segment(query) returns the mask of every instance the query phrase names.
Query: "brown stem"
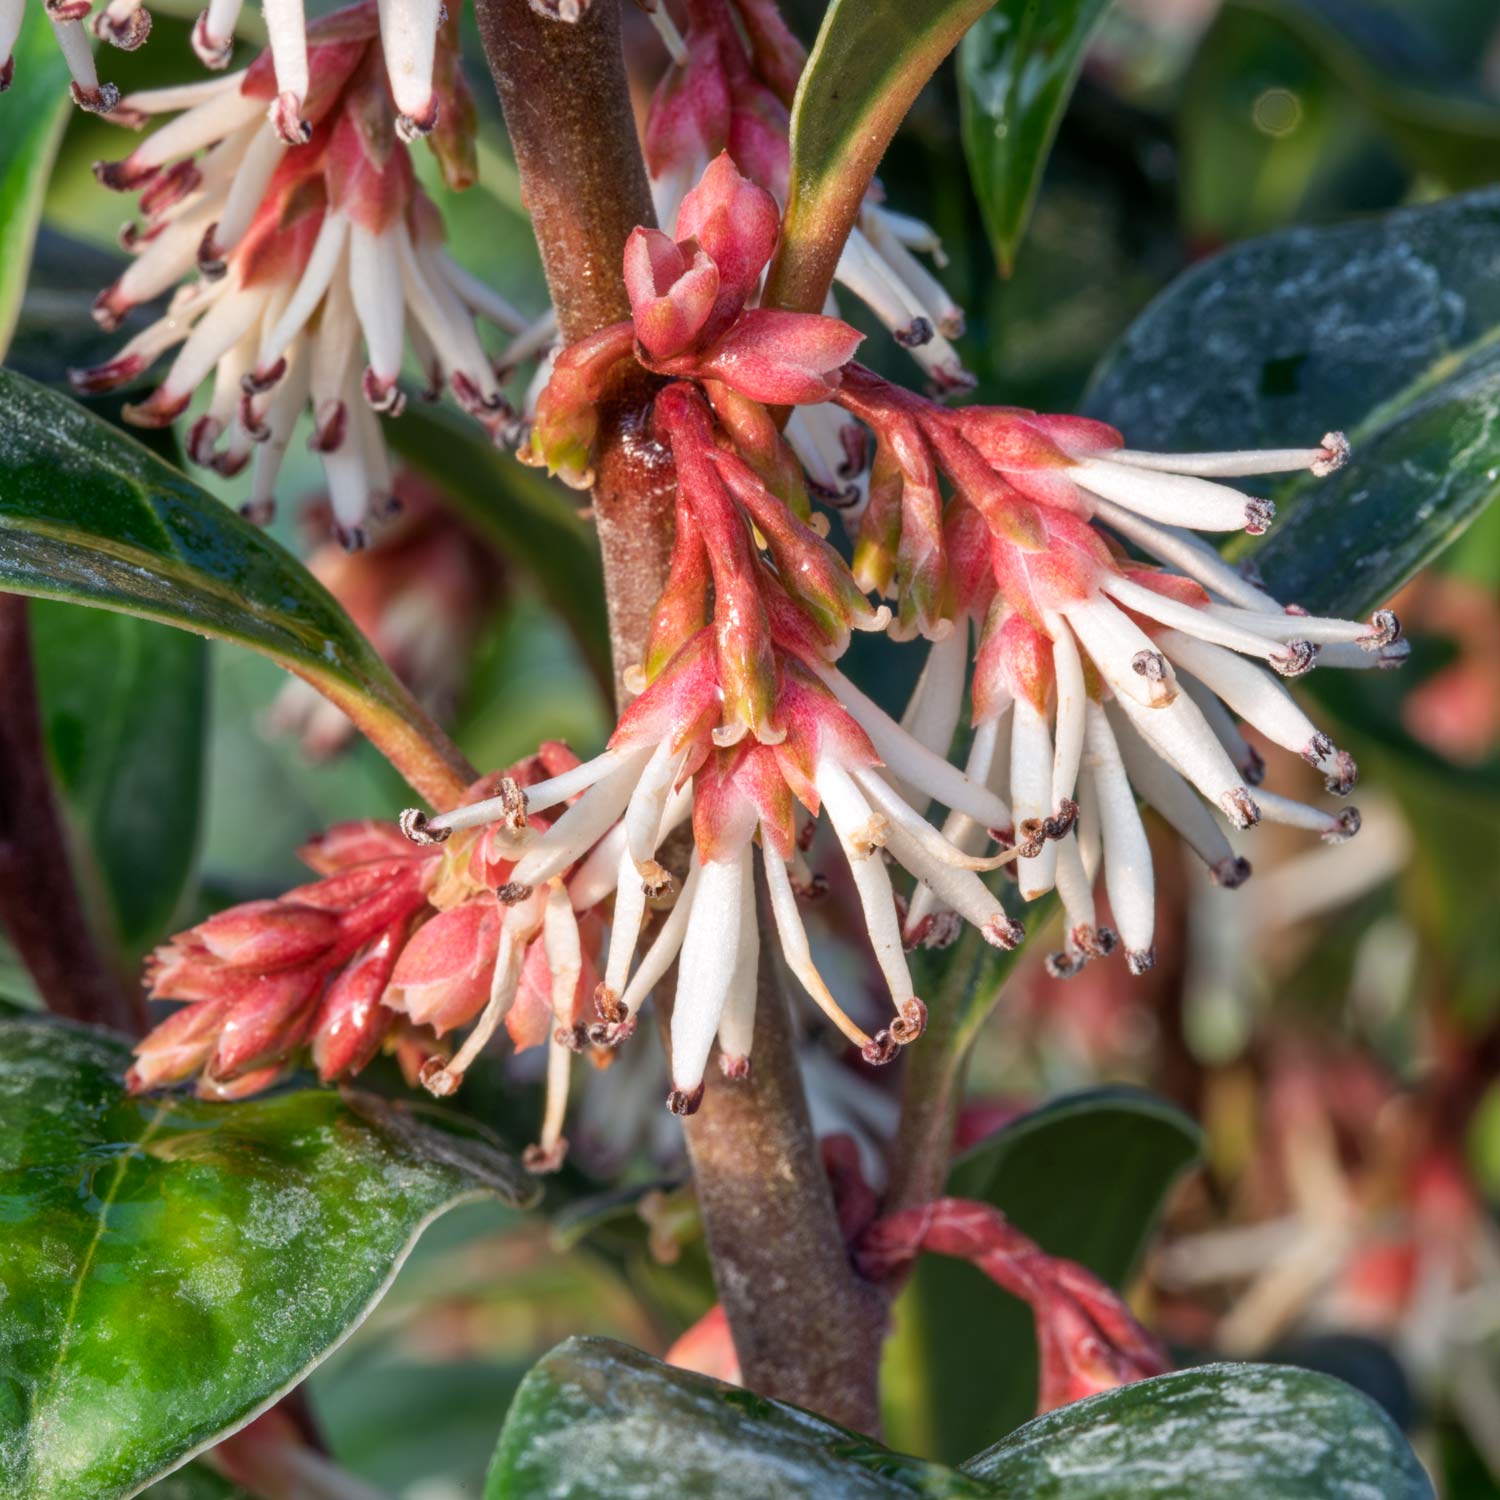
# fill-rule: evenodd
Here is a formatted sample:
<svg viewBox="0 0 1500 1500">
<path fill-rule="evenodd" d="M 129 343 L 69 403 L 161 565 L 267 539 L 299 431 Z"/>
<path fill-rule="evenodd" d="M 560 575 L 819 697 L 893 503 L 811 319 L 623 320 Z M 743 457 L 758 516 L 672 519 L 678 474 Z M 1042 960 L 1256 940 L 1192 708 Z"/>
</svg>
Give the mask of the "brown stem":
<svg viewBox="0 0 1500 1500">
<path fill-rule="evenodd" d="M 886 1309 L 878 1294 L 854 1278 L 841 1240 L 791 1046 L 784 990 L 769 963 L 763 963 L 752 1080 L 732 1085 L 715 1076 L 700 1111 L 685 1123 L 700 1204 L 715 1262 L 716 1278 L 748 1384 L 761 1392 L 812 1407 L 868 1432 L 877 1426 L 877 1365 Z M 619 0 L 597 0 L 575 25 L 545 20 L 524 0 L 475 0 L 479 29 L 500 98 L 563 338 L 572 342 L 631 315 L 620 269 L 625 241 L 635 225 L 655 223 L 621 52 Z M 642 372 L 627 377 L 602 405 L 593 508 L 601 544 L 618 696 L 624 701 L 623 673 L 642 656 L 649 620 L 667 575 L 673 529 L 674 482 L 669 457 L 650 435 L 649 408 L 654 382 Z M 663 1015 L 670 1012 L 663 984 L 657 992 Z"/>
<path fill-rule="evenodd" d="M 145 1006 L 140 992 L 127 985 L 98 947 L 70 865 L 66 831 L 49 772 L 31 652 L 28 601 L 19 595 L 0 594 L 0 919 L 50 1011 L 70 1019 L 107 1026 L 138 1036 L 145 1030 Z"/>
</svg>

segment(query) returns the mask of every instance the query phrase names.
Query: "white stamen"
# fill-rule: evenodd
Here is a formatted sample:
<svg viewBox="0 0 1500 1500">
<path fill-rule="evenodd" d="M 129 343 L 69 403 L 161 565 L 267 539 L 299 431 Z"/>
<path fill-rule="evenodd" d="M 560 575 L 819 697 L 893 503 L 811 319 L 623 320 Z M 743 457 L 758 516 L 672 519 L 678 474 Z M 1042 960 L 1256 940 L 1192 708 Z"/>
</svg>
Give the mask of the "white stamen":
<svg viewBox="0 0 1500 1500">
<path fill-rule="evenodd" d="M 1052 651 L 1056 688 L 1055 736 L 1052 787 L 1052 812 L 1060 809 L 1064 801 L 1073 799 L 1082 752 L 1086 715 L 1087 687 L 1076 640 L 1066 622 L 1053 611 L 1044 615 L 1044 624 L 1052 638 Z"/>
<path fill-rule="evenodd" d="M 1272 637 L 1250 627 L 1244 612 L 1211 605 L 1201 608 L 1177 600 L 1120 576 L 1107 577 L 1102 586 L 1105 592 L 1129 609 L 1182 631 L 1240 653 L 1264 659 L 1285 654 L 1278 650 L 1279 641 L 1301 638 L 1296 636 Z"/>
<path fill-rule="evenodd" d="M 543 837 L 514 867 L 511 879 L 520 885 L 533 885 L 561 872 L 602 836 L 625 808 L 651 750 L 645 749 L 622 754 L 616 767 L 593 785 L 576 803 L 569 807 Z"/>
<path fill-rule="evenodd" d="M 1152 641 L 1126 614 L 1102 595 L 1068 605 L 1062 613 L 1103 678 L 1119 697 L 1127 697 L 1148 708 L 1159 709 L 1172 702 L 1178 692 L 1168 663 Z"/>
<path fill-rule="evenodd" d="M 722 1062 L 738 1065 L 749 1061 L 752 1051 L 757 998 L 759 954 L 759 937 L 753 883 L 753 852 L 747 847 L 745 857 L 750 874 L 746 896 L 740 903 L 741 926 L 737 959 L 726 1002 L 720 1017 L 717 1036 Z M 774 854 L 768 863 L 777 863 Z"/>
<path fill-rule="evenodd" d="M 262 345 L 257 364 L 262 371 L 269 370 L 283 354 L 291 339 L 306 326 L 342 266 L 349 225 L 347 217 L 340 213 L 329 213 L 324 218 L 301 278 L 281 317 Z"/>
<path fill-rule="evenodd" d="M 1066 474 L 1081 487 L 1157 521 L 1207 531 L 1237 531 L 1246 529 L 1254 504 L 1245 494 L 1225 485 L 1179 473 L 1151 471 L 1101 458 L 1081 458 Z"/>
<path fill-rule="evenodd" d="M 676 998 L 671 1025 L 671 1068 L 674 1087 L 690 1096 L 699 1086 L 740 961 L 740 953 L 745 938 L 744 907 L 753 903 L 752 846 L 748 841 L 729 859 L 701 862 L 700 886 L 693 900 L 682 945 Z"/>
<path fill-rule="evenodd" d="M 379 0 L 378 8 L 381 42 L 385 55 L 392 98 L 400 114 L 419 121 L 430 113 L 436 38 L 442 11 L 442 0 Z"/>
<path fill-rule="evenodd" d="M 637 1014 L 646 998 L 671 966 L 681 947 L 691 911 L 696 899 L 704 865 L 696 856 L 691 861 L 680 895 L 620 998 L 621 1004 L 631 1015 Z"/>
<path fill-rule="evenodd" d="M 1164 454 L 1123 449 L 1110 451 L 1109 461 L 1142 469 L 1208 478 L 1217 477 L 1244 477 L 1307 470 L 1328 459 L 1328 448 L 1246 450 L 1184 454 Z"/>
<path fill-rule="evenodd" d="M 1010 790 L 1017 842 L 1021 843 L 1023 824 L 1041 825 L 1052 813 L 1053 763 L 1054 755 L 1046 717 L 1027 698 L 1017 698 L 1012 717 Z M 1054 887 L 1056 858 L 1055 844 L 1039 835 L 1040 848 L 1036 856 L 1020 858 L 1016 869 L 1023 899 L 1033 901 Z"/>
<path fill-rule="evenodd" d="M 400 372 L 404 342 L 404 302 L 400 259 L 394 233 L 374 234 L 355 222 L 350 229 L 349 252 L 349 283 L 364 339 L 370 368 L 382 383 L 394 382 Z"/>
<path fill-rule="evenodd" d="M 1238 771 L 1196 704 L 1187 695 L 1181 695 L 1165 709 L 1147 712 L 1129 699 L 1117 699 L 1136 730 L 1165 759 L 1173 765 L 1240 828 L 1252 826 L 1257 819 L 1256 804 Z"/>
<path fill-rule="evenodd" d="M 1097 803 L 1102 841 L 1105 882 L 1116 927 L 1129 957 L 1134 954 L 1133 969 L 1148 966 L 1154 937 L 1154 878 L 1149 844 L 1118 749 L 1101 705 L 1089 702 L 1085 759 Z"/>
</svg>

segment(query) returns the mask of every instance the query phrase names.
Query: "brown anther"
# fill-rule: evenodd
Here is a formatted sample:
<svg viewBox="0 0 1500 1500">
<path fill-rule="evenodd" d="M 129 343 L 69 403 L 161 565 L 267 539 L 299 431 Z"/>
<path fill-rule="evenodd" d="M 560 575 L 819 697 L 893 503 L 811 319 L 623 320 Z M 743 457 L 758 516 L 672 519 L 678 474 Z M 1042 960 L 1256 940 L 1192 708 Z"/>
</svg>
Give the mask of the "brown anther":
<svg viewBox="0 0 1500 1500">
<path fill-rule="evenodd" d="M 1251 786 L 1260 786 L 1264 781 L 1266 766 L 1264 758 L 1255 747 L 1247 743 L 1245 747 L 1245 757 L 1239 768 L 1247 784 Z"/>
<path fill-rule="evenodd" d="M 555 1028 L 552 1037 L 555 1043 L 575 1053 L 581 1053 L 585 1048 L 589 1040 L 586 1028 L 581 1023 L 570 1026 L 559 1026 Z"/>
<path fill-rule="evenodd" d="M 149 37 L 152 26 L 152 16 L 142 7 L 130 13 L 123 22 L 116 24 L 111 21 L 107 11 L 102 11 L 94 18 L 93 29 L 96 36 L 123 51 L 136 51 Z"/>
<path fill-rule="evenodd" d="M 421 116 L 398 115 L 395 122 L 395 130 L 400 139 L 409 144 L 430 134 L 437 124 L 439 111 L 437 101 L 435 97 L 430 100 L 427 110 Z"/>
<path fill-rule="evenodd" d="M 527 826 L 527 805 L 524 791 L 515 779 L 507 776 L 501 779 L 496 794 L 502 802 L 502 820 L 507 828 L 517 832 Z"/>
<path fill-rule="evenodd" d="M 532 885 L 516 882 L 507 882 L 496 888 L 496 895 L 501 904 L 508 906 L 513 906 L 527 899 L 532 893 L 533 889 Z"/>
<path fill-rule="evenodd" d="M 1242 857 L 1232 856 L 1223 859 L 1208 868 L 1209 877 L 1212 883 L 1226 889 L 1235 889 L 1249 879 L 1252 873 L 1252 867 L 1248 861 Z"/>
<path fill-rule="evenodd" d="M 668 1110 L 676 1116 L 685 1117 L 696 1113 L 700 1107 L 704 1096 L 704 1086 L 701 1082 L 692 1092 L 674 1089 L 668 1093 L 666 1102 Z"/>
<path fill-rule="evenodd" d="M 594 998 L 595 1008 L 601 1018 L 608 1023 L 617 1024 L 626 1019 L 628 1012 L 621 1004 L 618 993 L 602 981 L 595 987 Z"/>
<path fill-rule="evenodd" d="M 675 892 L 677 885 L 675 877 L 654 859 L 637 868 L 641 878 L 643 892 L 649 901 L 658 902 Z"/>
<path fill-rule="evenodd" d="M 1301 676 L 1313 668 L 1319 650 L 1318 646 L 1307 640 L 1294 640 L 1283 644 L 1280 650 L 1272 652 L 1268 658 L 1269 664 L 1278 674 L 1289 677 Z"/>
<path fill-rule="evenodd" d="M 398 416 L 405 408 L 405 398 L 394 379 L 382 380 L 372 368 L 366 367 L 362 379 L 362 391 L 368 405 L 376 412 L 391 416 Z"/>
<path fill-rule="evenodd" d="M 908 349 L 924 346 L 932 341 L 935 331 L 932 323 L 927 317 L 919 316 L 912 319 L 910 323 L 902 328 L 893 330 L 893 337 L 899 346 Z"/>
<path fill-rule="evenodd" d="M 1334 768 L 1325 774 L 1325 787 L 1330 794 L 1341 797 L 1349 795 L 1358 781 L 1358 771 L 1356 762 L 1348 751 L 1339 751 L 1336 756 Z"/>
<path fill-rule="evenodd" d="M 721 1073 L 726 1080 L 733 1082 L 742 1082 L 750 1078 L 752 1066 L 750 1056 L 733 1056 L 721 1052 L 719 1059 Z"/>
<path fill-rule="evenodd" d="M 247 501 L 240 506 L 239 512 L 243 518 L 253 525 L 262 527 L 267 526 L 274 520 L 276 512 L 275 500 L 271 498 L 264 498 L 257 500 Z"/>
<path fill-rule="evenodd" d="M 451 1096 L 457 1089 L 462 1080 L 462 1074 L 452 1072 L 443 1058 L 433 1057 L 423 1062 L 419 1075 L 419 1080 L 423 1087 L 436 1097 L 442 1098 Z"/>
<path fill-rule="evenodd" d="M 953 910 L 944 910 L 932 914 L 921 926 L 921 930 L 915 939 L 915 944 L 930 950 L 939 951 L 951 946 L 961 934 L 963 929 L 962 919 Z"/>
<path fill-rule="evenodd" d="M 824 872 L 814 871 L 806 882 L 793 881 L 794 889 L 802 899 L 810 903 L 818 902 L 826 898 L 830 890 L 830 881 Z"/>
<path fill-rule="evenodd" d="M 1350 458 L 1351 448 L 1348 438 L 1341 432 L 1334 431 L 1325 434 L 1322 440 L 1322 456 L 1315 460 L 1311 466 L 1311 473 L 1317 477 L 1325 477 L 1344 467 Z"/>
<path fill-rule="evenodd" d="M 265 369 L 249 372 L 241 377 L 241 389 L 248 395 L 263 394 L 273 388 L 285 375 L 287 368 L 287 362 L 284 356 Z"/>
<path fill-rule="evenodd" d="M 558 1172 L 563 1165 L 568 1151 L 568 1141 L 561 1137 L 549 1147 L 538 1144 L 528 1145 L 522 1152 L 522 1166 L 531 1175 L 544 1175 Z"/>
<path fill-rule="evenodd" d="M 1157 651 L 1142 650 L 1133 656 L 1131 665 L 1134 672 L 1151 682 L 1165 682 L 1168 678 L 1168 670 L 1165 657 Z"/>
<path fill-rule="evenodd" d="M 1044 961 L 1044 969 L 1048 976 L 1056 980 L 1062 980 L 1074 977 L 1085 966 L 1086 960 L 1083 956 L 1064 951 L 1056 951 L 1047 955 Z"/>
<path fill-rule="evenodd" d="M 1356 807 L 1342 809 L 1337 816 L 1337 828 L 1322 835 L 1325 842 L 1332 843 L 1341 843 L 1358 834 L 1362 825 L 1361 815 Z"/>
<path fill-rule="evenodd" d="M 1246 501 L 1244 530 L 1251 535 L 1262 535 L 1268 530 L 1275 516 L 1275 506 L 1270 500 L 1252 497 Z"/>
<path fill-rule="evenodd" d="M 625 1017 L 618 1022 L 594 1022 L 587 1027 L 586 1033 L 589 1043 L 595 1048 L 608 1052 L 618 1047 L 634 1035 L 637 1024 L 636 1017 Z"/>
<path fill-rule="evenodd" d="M 1142 950 L 1126 950 L 1126 957 L 1127 966 L 1131 975 L 1139 977 L 1153 968 L 1156 962 L 1156 953 L 1154 945 Z"/>
<path fill-rule="evenodd" d="M 916 1041 L 925 1031 L 928 1020 L 928 1010 L 924 1002 L 914 996 L 902 1002 L 899 1017 L 890 1027 L 890 1035 L 898 1046 L 906 1046 Z"/>
<path fill-rule="evenodd" d="M 1234 827 L 1245 829 L 1255 826 L 1260 821 L 1260 812 L 1248 789 L 1244 787 L 1238 787 L 1225 792 L 1219 800 L 1221 808 Z"/>
<path fill-rule="evenodd" d="M 1025 929 L 1022 923 L 1001 913 L 988 920 L 981 929 L 981 935 L 987 943 L 1004 951 L 1012 951 L 1024 941 Z"/>
<path fill-rule="evenodd" d="M 896 1056 L 899 1048 L 897 1043 L 889 1030 L 884 1029 L 879 1031 L 865 1043 L 861 1049 L 861 1055 L 864 1061 L 873 1066 L 880 1066 L 890 1063 Z"/>
<path fill-rule="evenodd" d="M 1386 609 L 1375 611 L 1370 620 L 1370 631 L 1358 638 L 1357 643 L 1362 649 L 1368 652 L 1379 650 L 1394 644 L 1401 639 L 1402 631 L 1400 620 L 1393 610 Z"/>
<path fill-rule="evenodd" d="M 1022 820 L 1015 829 L 1016 844 L 1020 858 L 1031 859 L 1039 857 L 1046 839 L 1045 824 L 1044 820 L 1036 818 Z"/>
<path fill-rule="evenodd" d="M 422 846 L 433 846 L 445 842 L 451 835 L 451 830 L 445 827 L 439 828 L 431 828 L 427 815 L 417 808 L 409 808 L 402 811 L 398 819 L 398 825 L 402 833 L 409 841 Z"/>
<path fill-rule="evenodd" d="M 1043 831 L 1045 840 L 1059 840 L 1067 835 L 1075 824 L 1079 811 L 1078 802 L 1065 798 L 1060 801 L 1057 812 L 1043 822 Z"/>
<path fill-rule="evenodd" d="M 74 81 L 70 86 L 70 93 L 75 104 L 83 111 L 104 115 L 113 113 L 120 101 L 120 91 L 114 83 L 106 83 L 87 89 Z"/>
</svg>

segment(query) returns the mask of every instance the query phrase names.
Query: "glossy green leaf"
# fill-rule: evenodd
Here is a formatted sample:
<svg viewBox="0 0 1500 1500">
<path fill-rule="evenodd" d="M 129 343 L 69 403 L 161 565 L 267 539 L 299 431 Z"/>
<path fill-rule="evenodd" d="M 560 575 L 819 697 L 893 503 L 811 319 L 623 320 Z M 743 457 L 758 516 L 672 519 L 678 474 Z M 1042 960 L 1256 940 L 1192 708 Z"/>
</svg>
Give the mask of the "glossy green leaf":
<svg viewBox="0 0 1500 1500">
<path fill-rule="evenodd" d="M 599 681 L 613 685 L 601 563 L 595 529 L 579 514 L 577 494 L 496 449 L 479 425 L 442 406 L 412 406 L 389 429 L 392 444 L 406 461 L 441 486 L 446 499 L 475 533 L 492 543 L 497 553 L 533 577 L 550 606 L 565 620 Z"/>
<path fill-rule="evenodd" d="M 801 78 L 792 108 L 790 182 L 779 249 L 771 268 L 764 300 L 770 305 L 820 311 L 838 259 L 881 156 L 920 91 L 967 30 L 995 0 L 831 0 Z"/>
<path fill-rule="evenodd" d="M 1172 1373 L 1105 1392 L 1039 1417 L 964 1465 L 967 1471 L 993 1484 L 1000 1495 L 1027 1500 L 1430 1500 L 1433 1488 L 1406 1440 L 1377 1405 L 1345 1383 L 1323 1374 L 1278 1366 L 1221 1364 Z"/>
<path fill-rule="evenodd" d="M 1133 1271 L 1170 1189 L 1199 1156 L 1199 1131 L 1183 1113 L 1147 1093 L 1118 1086 L 1060 1098 L 1020 1118 L 962 1155 L 952 1165 L 946 1191 L 995 1205 L 1048 1253 L 1078 1261 L 1112 1284 L 1123 1288 Z M 897 1333 L 890 1366 L 895 1379 L 886 1411 L 892 1441 L 953 1463 L 1026 1420 L 1037 1408 L 1037 1367 L 1031 1312 L 965 1262 L 930 1255 L 922 1260 L 896 1308 Z"/>
<path fill-rule="evenodd" d="M 207 672 L 205 641 L 131 616 L 37 601 L 31 611 L 33 648 L 47 741 L 56 781 L 75 832 L 75 863 L 92 903 L 125 953 L 136 957 L 166 934 L 191 879 L 198 836 L 203 773 Z"/>
<path fill-rule="evenodd" d="M 1089 39 L 1111 0 L 1000 0 L 970 28 L 959 47 L 958 66 L 963 141 L 973 183 L 1001 271 L 1009 275 L 1028 221 L 1056 133 L 1078 75 Z"/>
<path fill-rule="evenodd" d="M 1500 191 L 1490 190 L 1331 228 L 1289 230 L 1234 248 L 1185 274 L 1151 305 L 1102 365 L 1085 405 L 1088 413 L 1117 425 L 1135 448 L 1198 450 L 1311 443 L 1329 428 L 1347 430 L 1354 444 L 1354 460 L 1330 481 L 1295 479 L 1273 489 L 1280 517 L 1255 555 L 1274 593 L 1317 610 L 1357 613 L 1381 601 L 1462 530 L 1494 498 L 1500 450 L 1500 365 L 1490 344 L 1500 326 L 1500 280 L 1494 273 L 1494 249 L 1500 230 Z"/>
<path fill-rule="evenodd" d="M 70 106 L 68 95 L 69 72 L 50 26 L 41 15 L 26 15 L 14 52 L 15 80 L 5 99 L 5 128 L 0 134 L 0 273 L 0 358 L 4 354 L 15 326 L 31 260 L 32 249 L 51 168 Z"/>
<path fill-rule="evenodd" d="M 327 591 L 285 550 L 138 443 L 65 398 L 9 371 L 0 370 L 0 588 L 122 611 L 250 646 L 306 679 L 346 711 L 425 796 L 450 798 L 467 778 L 455 752 Z"/>
<path fill-rule="evenodd" d="M 770 1496 L 827 1500 L 979 1500 L 993 1490 L 952 1470 L 899 1454 L 803 1410 L 663 1364 L 638 1351 L 609 1340 L 574 1337 L 537 1363 L 521 1386 L 503 1428 L 483 1500 L 683 1500 L 770 1500 Z"/>
<path fill-rule="evenodd" d="M 362 1095 L 312 1089 L 220 1106 L 177 1095 L 132 1099 L 123 1092 L 128 1045 L 105 1034 L 40 1020 L 0 1020 L 0 1192 L 6 1243 L 0 1279 L 0 1491 L 10 1500 L 112 1500 L 132 1494 L 252 1417 L 297 1383 L 355 1328 L 381 1296 L 427 1222 L 460 1203 L 492 1196 L 514 1204 L 529 1202 L 535 1186 L 505 1153 L 435 1111 L 412 1111 Z"/>
</svg>

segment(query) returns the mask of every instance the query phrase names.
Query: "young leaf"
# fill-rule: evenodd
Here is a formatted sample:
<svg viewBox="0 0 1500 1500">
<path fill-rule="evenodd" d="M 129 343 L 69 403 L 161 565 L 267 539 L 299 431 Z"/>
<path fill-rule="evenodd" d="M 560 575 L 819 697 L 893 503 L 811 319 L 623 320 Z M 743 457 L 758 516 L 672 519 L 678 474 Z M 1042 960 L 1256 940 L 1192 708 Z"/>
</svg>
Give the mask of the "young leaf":
<svg viewBox="0 0 1500 1500">
<path fill-rule="evenodd" d="M 1432 1486 L 1408 1444 L 1384 1412 L 1360 1392 L 1327 1375 L 1277 1366 L 1220 1364 L 1163 1375 L 1099 1394 L 1039 1417 L 965 1464 L 964 1470 L 994 1485 L 1001 1495 L 1040 1500 L 1324 1500 L 1431 1500 Z"/>
<path fill-rule="evenodd" d="M 15 80 L 6 97 L 6 124 L 0 136 L 0 270 L 0 358 L 4 354 L 15 326 L 31 260 L 32 249 L 52 165 L 68 114 L 68 69 L 50 26 L 33 16 L 30 24 L 23 24 L 14 52 Z"/>
<path fill-rule="evenodd" d="M 489 1198 L 524 1206 L 535 1187 L 508 1156 L 484 1141 L 367 1096 L 320 1090 L 276 1094 L 225 1106 L 177 1095 L 131 1099 L 123 1090 L 129 1047 L 106 1034 L 41 1020 L 0 1020 L 0 1196 L 6 1203 L 6 1254 L 0 1262 L 0 1302 L 5 1306 L 6 1360 L 0 1386 L 0 1491 L 11 1500 L 110 1500 L 131 1496 L 270 1405 L 336 1348 L 373 1308 L 428 1222 L 460 1203 Z"/>
<path fill-rule="evenodd" d="M 249 646 L 306 679 L 344 710 L 423 796 L 437 804 L 452 801 L 472 777 L 457 751 L 400 684 L 334 599 L 283 549 L 138 443 L 65 398 L 9 371 L 0 370 L 0 589 L 119 610 Z"/>
<path fill-rule="evenodd" d="M 1183 1113 L 1149 1094 L 1123 1087 L 1111 1087 L 1059 1098 L 1022 1117 L 964 1153 L 952 1165 L 946 1192 L 992 1204 L 1050 1254 L 1078 1261 L 1118 1288 L 1127 1285 L 1170 1188 L 1199 1156 L 1199 1131 Z M 891 1439 L 952 1462 L 1024 1421 L 1037 1409 L 1037 1362 L 1031 1315 L 1021 1303 L 1001 1292 L 971 1266 L 945 1257 L 923 1257 L 897 1307 L 892 1369 L 907 1365 L 918 1372 L 912 1391 L 893 1386 L 888 1413 Z"/>
<path fill-rule="evenodd" d="M 1286 230 L 1235 248 L 1180 277 L 1140 318 L 1101 366 L 1085 405 L 1089 414 L 1115 424 L 1134 447 L 1168 450 L 1247 448 L 1315 442 L 1326 429 L 1346 429 L 1355 445 L 1352 462 L 1329 482 L 1290 481 L 1273 490 L 1280 518 L 1255 555 L 1273 593 L 1315 609 L 1353 614 L 1380 602 L 1484 509 L 1496 492 L 1493 470 L 1500 459 L 1500 363 L 1489 346 L 1500 326 L 1500 283 L 1493 274 L 1494 247 L 1500 227 L 1500 190 L 1489 190 L 1330 228 Z"/>
<path fill-rule="evenodd" d="M 971 177 L 1002 274 L 1010 274 L 1059 125 L 1082 64 L 1085 48 L 1111 0 L 1001 0 L 965 34 L 958 55 L 962 135 Z"/>
<path fill-rule="evenodd" d="M 824 1497 L 828 1500 L 977 1500 L 994 1494 L 990 1487 L 951 1470 L 897 1453 L 801 1409 L 668 1366 L 626 1346 L 604 1339 L 573 1337 L 533 1367 L 511 1405 L 487 1481 L 484 1500 L 632 1500 L 648 1494 L 655 1500 L 768 1500 L 773 1497 Z"/>
<path fill-rule="evenodd" d="M 793 102 L 791 129 L 791 178 L 779 249 L 770 271 L 764 303 L 809 311 L 821 310 L 837 261 L 881 157 L 916 96 L 965 32 L 995 0 L 831 0 Z"/>
</svg>

